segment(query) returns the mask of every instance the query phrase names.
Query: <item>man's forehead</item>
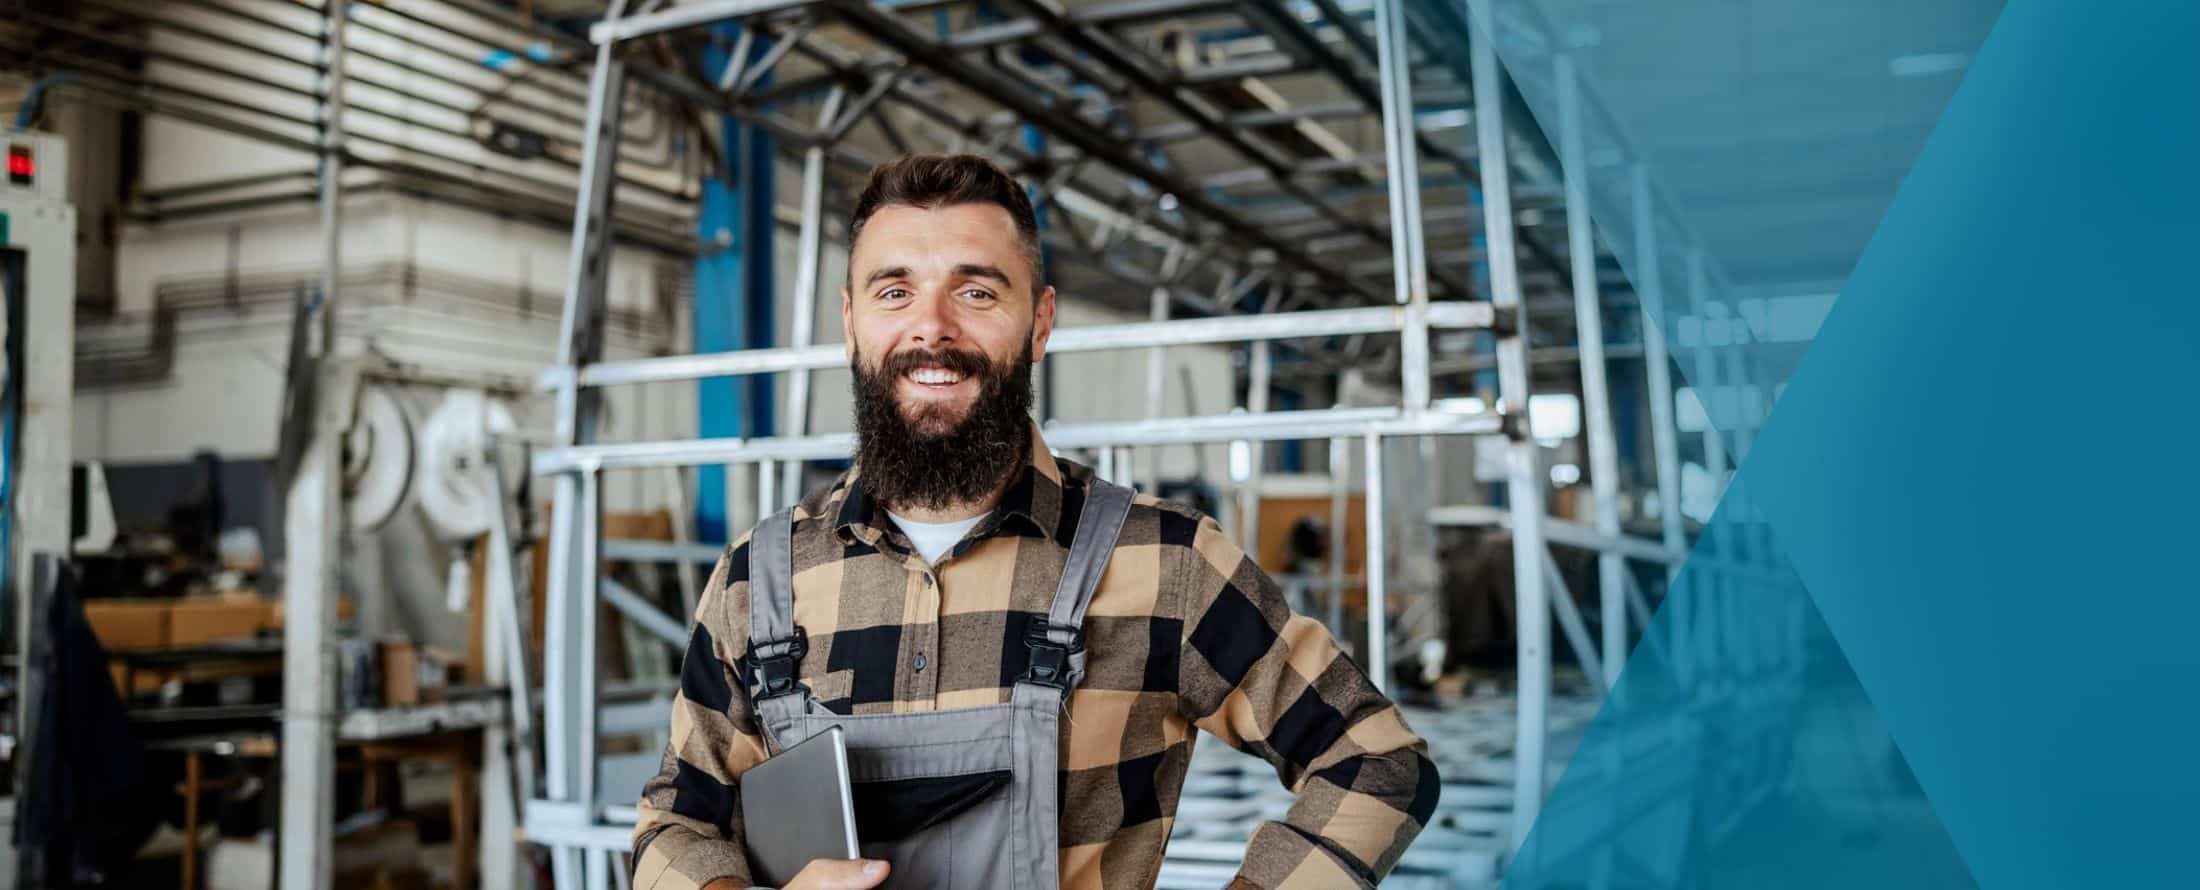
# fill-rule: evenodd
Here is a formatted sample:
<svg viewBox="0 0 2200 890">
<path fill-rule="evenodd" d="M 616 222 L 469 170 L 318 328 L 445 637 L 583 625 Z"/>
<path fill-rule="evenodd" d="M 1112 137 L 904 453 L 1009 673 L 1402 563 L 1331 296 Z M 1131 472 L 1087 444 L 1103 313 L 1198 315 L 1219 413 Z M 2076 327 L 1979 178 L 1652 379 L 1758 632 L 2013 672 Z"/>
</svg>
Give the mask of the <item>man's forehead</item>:
<svg viewBox="0 0 2200 890">
<path fill-rule="evenodd" d="M 851 251 L 852 268 L 889 260 L 899 263 L 924 257 L 899 254 L 947 250 L 1014 255 L 1022 254 L 1021 236 L 1008 210 L 990 203 L 970 203 L 931 207 L 891 205 L 878 209 L 864 224 Z M 940 257 L 949 264 L 960 261 L 953 257 Z"/>
</svg>

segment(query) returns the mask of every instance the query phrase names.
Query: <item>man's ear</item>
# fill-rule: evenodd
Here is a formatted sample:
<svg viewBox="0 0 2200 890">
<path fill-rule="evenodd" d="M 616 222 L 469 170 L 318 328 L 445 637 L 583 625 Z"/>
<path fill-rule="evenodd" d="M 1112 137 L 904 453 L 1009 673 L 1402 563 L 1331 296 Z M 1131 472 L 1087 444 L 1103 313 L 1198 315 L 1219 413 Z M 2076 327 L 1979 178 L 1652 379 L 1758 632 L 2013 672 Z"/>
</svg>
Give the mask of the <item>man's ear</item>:
<svg viewBox="0 0 2200 890">
<path fill-rule="evenodd" d="M 1035 305 L 1035 313 L 1032 328 L 1031 355 L 1034 363 L 1044 358 L 1045 348 L 1054 326 L 1056 314 L 1056 290 L 1048 285 L 1039 295 Z"/>
<path fill-rule="evenodd" d="M 850 290 L 844 286 L 840 292 L 843 299 L 842 307 L 843 335 L 844 350 L 852 364 L 857 346 L 853 332 L 852 313 L 852 296 Z"/>
</svg>

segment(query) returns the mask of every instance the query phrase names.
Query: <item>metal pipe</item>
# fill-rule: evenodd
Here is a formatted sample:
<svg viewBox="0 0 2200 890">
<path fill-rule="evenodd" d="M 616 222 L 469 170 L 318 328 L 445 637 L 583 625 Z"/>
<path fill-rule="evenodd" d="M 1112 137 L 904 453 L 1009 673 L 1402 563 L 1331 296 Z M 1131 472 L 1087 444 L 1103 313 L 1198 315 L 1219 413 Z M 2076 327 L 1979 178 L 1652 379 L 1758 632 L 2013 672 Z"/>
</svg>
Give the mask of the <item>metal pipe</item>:
<svg viewBox="0 0 2200 890">
<path fill-rule="evenodd" d="M 1662 544 L 1669 552 L 1684 553 L 1686 541 L 1680 508 L 1680 467 L 1669 357 L 1663 324 L 1656 314 L 1665 308 L 1661 255 L 1657 235 L 1657 218 L 1649 171 L 1646 165 L 1636 164 L 1631 173 L 1632 210 L 1635 239 L 1635 289 L 1641 310 L 1646 372 Z M 1665 622 L 1671 644 L 1668 648 L 1676 678 L 1685 686 L 1690 676 L 1684 623 L 1676 614 Z M 1680 571 L 1679 560 L 1667 565 L 1666 592 L 1669 597 Z M 1668 598 L 1670 608 L 1678 601 Z"/>
<path fill-rule="evenodd" d="M 677 650 L 684 650 L 688 641 L 686 629 L 681 621 L 663 612 L 641 595 L 612 578 L 607 577 L 600 580 L 602 600 L 650 634 Z"/>
<path fill-rule="evenodd" d="M 1250 224 L 1189 183 L 1127 149 L 1119 136 L 1025 91 L 999 75 L 955 54 L 933 52 L 933 40 L 915 31 L 890 11 L 862 4 L 837 7 L 838 20 L 864 32 L 912 60 L 918 60 L 944 78 L 992 99 L 1025 120 L 1045 126 L 1063 141 L 1124 174 L 1141 179 L 1174 196 L 1188 210 L 1218 222 L 1248 247 L 1265 248 L 1334 289 L 1359 294 L 1363 299 L 1376 300 L 1379 296 L 1329 269 L 1295 257 L 1291 245 Z M 1060 32 L 1076 48 L 1124 72 L 1136 85 L 1190 119 L 1205 121 L 1210 133 L 1237 152 L 1271 165 L 1279 163 L 1244 142 L 1243 137 L 1212 121 L 1155 72 L 1144 68 L 1074 28 Z M 1058 21 L 1062 14 L 1034 2 L 1017 2 L 1023 12 L 1048 21 Z M 1378 244 L 1388 236 L 1363 223 L 1347 219 L 1346 224 L 1363 227 Z M 1293 195 L 1344 216 L 1300 189 Z"/>
<path fill-rule="evenodd" d="M 692 541 L 693 531 L 690 524 L 695 514 L 688 507 L 688 478 L 682 467 L 666 467 L 666 480 L 667 508 L 671 516 L 672 545 L 680 551 L 691 551 L 697 549 Z M 696 617 L 702 583 L 693 560 L 673 560 L 673 569 L 682 597 L 682 617 Z M 605 558 L 616 560 L 618 557 L 607 552 Z M 714 549 L 706 545 L 699 549 L 709 552 Z"/>
<path fill-rule="evenodd" d="M 325 10 L 321 45 L 318 162 L 321 239 L 317 345 L 309 348 L 307 374 L 318 392 L 310 416 L 295 420 L 309 425 L 308 439 L 286 499 L 285 674 L 282 731 L 284 780 L 280 796 L 285 829 L 280 833 L 280 886 L 286 890 L 310 890 L 326 885 L 332 872 L 335 680 L 334 607 L 345 517 L 340 488 L 340 438 L 348 424 L 357 377 L 336 375 L 340 266 L 344 88 L 343 60 L 347 17 L 340 7 Z"/>
<path fill-rule="evenodd" d="M 1687 255 L 1688 312 L 1699 320 L 1699 333 L 1695 351 L 1696 376 L 1692 389 L 1705 420 L 1702 435 L 1706 469 L 1718 500 L 1724 500 L 1727 471 L 1727 451 L 1715 417 L 1712 398 L 1720 379 L 1717 356 L 1710 346 L 1704 309 L 1708 301 L 1709 278 L 1706 258 L 1702 248 L 1691 248 Z M 1723 573 L 1703 580 L 1684 618 L 1691 624 L 1689 631 L 1695 656 L 1712 665 L 1721 661 L 1710 651 L 1726 639 L 1718 625 L 1730 588 L 1729 578 Z M 1731 561 L 1735 558 L 1728 535 L 1715 523 L 1707 523 L 1703 532 L 1718 560 Z"/>
<path fill-rule="evenodd" d="M 1364 441 L 1364 458 L 1367 487 L 1364 497 L 1366 524 L 1365 538 L 1367 547 L 1365 570 L 1367 593 L 1367 649 L 1363 665 L 1373 686 L 1379 691 L 1387 691 L 1389 687 L 1386 598 L 1387 568 L 1382 463 L 1382 436 L 1369 434 Z"/>
<path fill-rule="evenodd" d="M 1596 243 L 1591 213 L 1588 161 L 1578 74 L 1571 56 L 1561 54 L 1555 59 L 1558 100 L 1560 151 L 1572 278 L 1584 420 L 1595 526 L 1600 535 L 1617 536 L 1620 532 L 1618 512 L 1618 466 L 1602 326 Z M 1616 686 L 1628 646 L 1628 622 L 1623 593 L 1625 567 L 1620 555 L 1606 551 L 1598 556 L 1602 639 L 1603 688 Z"/>
<path fill-rule="evenodd" d="M 545 651 L 545 717 L 546 797 L 551 801 L 580 806 L 584 813 L 596 813 L 596 690 L 595 606 L 598 590 L 601 529 L 600 472 L 592 467 L 554 480 L 550 570 L 544 639 L 555 652 Z M 591 75 L 586 127 L 558 356 L 560 366 L 584 367 L 600 357 L 609 260 L 608 227 L 624 91 L 624 68 L 614 57 L 611 44 L 599 46 Z M 568 380 L 555 390 L 556 440 L 567 447 L 586 447 L 596 436 L 597 395 Z M 583 858 L 575 848 L 554 848 L 551 867 L 558 887 L 575 887 L 584 879 Z M 613 0 L 606 20 L 617 21 L 624 10 L 624 0 Z"/>
<path fill-rule="evenodd" d="M 589 40 L 601 46 L 648 35 L 712 22 L 813 5 L 818 0 L 690 0 L 658 11 L 622 17 L 608 15 L 589 29 Z"/>
<path fill-rule="evenodd" d="M 1407 412 L 1424 410 L 1430 399 L 1429 342 L 1427 319 L 1429 277 L 1421 213 L 1418 163 L 1403 6 L 1404 0 L 1375 0 L 1375 11 L 1384 139 L 1390 209 L 1394 299 L 1408 310 L 1402 337 L 1401 391 Z"/>
<path fill-rule="evenodd" d="M 1260 416 L 1244 414 L 1076 424 L 1058 423 L 1045 428 L 1049 446 L 1060 449 L 1224 443 L 1236 439 L 1287 441 L 1376 434 L 1389 436 L 1476 435 L 1500 432 L 1506 422 L 1495 414 L 1461 415 L 1432 411 L 1413 418 L 1395 407 L 1271 412 Z M 533 454 L 532 471 L 539 475 L 567 473 L 590 468 L 626 469 L 661 466 L 734 464 L 767 461 L 844 459 L 853 453 L 856 439 L 851 432 L 792 438 L 726 438 L 580 445 L 542 449 Z M 1117 479 L 1127 478 L 1128 456 L 1119 454 Z"/>
<path fill-rule="evenodd" d="M 326 16 L 328 26 L 321 65 L 323 88 L 320 121 L 321 149 L 319 157 L 319 196 L 322 235 L 320 300 L 321 354 L 333 356 L 336 350 L 337 289 L 340 271 L 342 172 L 346 146 L 344 124 L 346 76 L 343 69 L 346 23 L 350 17 L 341 7 Z"/>
<path fill-rule="evenodd" d="M 803 181 L 801 197 L 801 218 L 789 346 L 799 349 L 813 344 L 820 284 L 826 146 L 815 144 L 803 150 Z M 788 384 L 788 400 L 785 428 L 789 435 L 800 436 L 808 432 L 812 375 L 805 370 L 794 372 Z M 784 469 L 782 503 L 793 504 L 801 498 L 802 464 L 793 460 Z M 829 126 L 845 95 L 845 89 L 836 86 L 819 114 L 820 126 Z"/>
<path fill-rule="evenodd" d="M 1260 514 L 1262 466 L 1264 462 L 1264 442 L 1245 440 L 1249 458 L 1247 477 L 1240 490 L 1240 538 L 1244 548 L 1257 556 L 1260 548 Z M 1257 415 L 1268 413 L 1272 363 L 1269 341 L 1257 341 L 1251 345 L 1250 377 L 1247 395 L 1247 412 Z"/>
<path fill-rule="evenodd" d="M 1169 321 L 1172 307 L 1169 285 L 1176 280 L 1185 256 L 1185 247 L 1181 241 L 1166 248 L 1160 271 L 1159 282 L 1150 292 L 1150 321 L 1157 326 Z M 1166 412 L 1166 345 L 1155 341 L 1146 352 L 1146 374 L 1145 378 L 1146 418 L 1150 421 L 1158 420 Z M 1150 491 L 1159 492 L 1161 463 L 1158 457 L 1151 461 Z M 1058 339 L 1050 339 L 1049 351 L 1061 352 Z"/>
<path fill-rule="evenodd" d="M 1524 312 L 1513 312 L 1514 326 L 1497 338 L 1500 392 L 1507 422 L 1508 503 L 1515 516 L 1513 539 L 1516 594 L 1518 718 L 1514 745 L 1515 772 L 1511 848 L 1517 852 L 1540 813 L 1545 791 L 1546 751 L 1550 689 L 1550 615 L 1540 562 L 1545 549 L 1542 530 L 1543 482 L 1529 414 L 1530 378 L 1527 359 L 1528 319 Z M 1472 80 L 1492 305 L 1514 310 L 1521 305 L 1504 115 L 1504 103 L 1492 3 L 1484 2 L 1470 6 Z"/>
<path fill-rule="evenodd" d="M 1688 558 L 1686 551 L 1666 548 L 1658 542 L 1627 534 L 1606 535 L 1591 526 L 1546 515 L 1542 523 L 1543 534 L 1549 543 L 1613 554 L 1624 558 L 1674 565 Z M 1512 512 L 1506 508 L 1477 505 L 1456 505 L 1432 508 L 1425 516 L 1431 525 L 1441 526 L 1513 528 L 1515 522 Z"/>
<path fill-rule="evenodd" d="M 1609 695 L 1610 688 L 1605 679 L 1604 667 L 1589 633 L 1577 602 L 1550 552 L 1547 548 L 1543 553 L 1542 570 L 1551 593 L 1550 600 L 1553 612 L 1586 676 L 1600 695 Z"/>
<path fill-rule="evenodd" d="M 1253 316 L 1234 316 L 1064 328 L 1055 332 L 1048 345 L 1049 355 L 1129 349 L 1398 332 L 1406 328 L 1406 308 L 1392 305 L 1343 309 L 1305 310 Z M 579 370 L 580 386 L 591 387 L 684 381 L 713 377 L 846 367 L 846 349 L 835 344 L 775 349 L 759 349 L 593 363 Z M 1429 305 L 1426 319 L 1433 330 L 1484 329 L 1493 325 L 1496 314 L 1490 303 L 1446 302 Z M 558 389 L 573 375 L 561 366 L 544 370 L 540 380 L 545 389 Z"/>
<path fill-rule="evenodd" d="M 759 461 L 755 469 L 757 476 L 756 492 L 758 500 L 757 515 L 760 519 L 771 515 L 778 510 L 777 498 L 778 492 L 777 480 L 779 463 L 774 461 Z"/>
<path fill-rule="evenodd" d="M 580 473 L 580 509 L 585 531 L 578 540 L 577 562 L 580 595 L 574 601 L 579 638 L 577 644 L 578 682 L 577 743 L 575 750 L 578 783 L 573 796 L 588 812 L 596 812 L 600 804 L 599 771 L 600 670 L 598 654 L 601 650 L 598 603 L 601 589 L 598 583 L 588 583 L 588 579 L 601 579 L 602 477 L 600 472 Z"/>
<path fill-rule="evenodd" d="M 1328 545 L 1328 573 L 1329 595 L 1327 624 L 1333 636 L 1348 643 L 1349 637 L 1344 633 L 1345 565 L 1347 554 L 1349 477 L 1347 472 L 1349 461 L 1348 439 L 1340 436 L 1329 439 L 1329 471 L 1331 484 Z"/>
<path fill-rule="evenodd" d="M 504 487 L 502 461 L 494 446 L 488 452 L 487 472 L 481 474 L 484 486 L 496 506 L 490 525 L 485 590 L 488 608 L 486 620 L 501 643 L 497 657 L 491 658 L 490 679 L 507 687 L 510 707 L 510 761 L 516 801 L 521 806 L 534 797 L 534 720 L 527 660 L 528 651 L 519 591 L 525 588 L 512 558 L 514 545 L 505 507 L 511 500 Z"/>
</svg>

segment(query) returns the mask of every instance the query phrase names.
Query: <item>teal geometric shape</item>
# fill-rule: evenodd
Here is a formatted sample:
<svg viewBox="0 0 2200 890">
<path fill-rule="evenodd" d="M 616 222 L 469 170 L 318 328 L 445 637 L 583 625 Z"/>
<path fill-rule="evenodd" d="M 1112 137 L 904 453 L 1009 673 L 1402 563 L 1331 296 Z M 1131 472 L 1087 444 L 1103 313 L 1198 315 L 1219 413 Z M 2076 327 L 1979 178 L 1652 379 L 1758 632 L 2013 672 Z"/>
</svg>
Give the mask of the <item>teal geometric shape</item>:
<svg viewBox="0 0 2200 890">
<path fill-rule="evenodd" d="M 1588 728 L 1502 884 L 1511 890 L 1611 887 L 1780 888 L 1970 888 L 1972 877 L 1807 592 L 1779 563 L 1776 542 L 1763 541 L 1763 529 L 1734 518 L 1751 515 L 1746 480 L 1737 480 L 1706 529 L 1707 539 L 1755 536 L 1763 552 L 1744 569 L 1701 551 L 1688 561 L 1626 666 L 1618 686 Z"/>
<path fill-rule="evenodd" d="M 2200 486 L 2191 470 L 2193 382 L 2200 379 L 2200 307 L 2189 266 L 2200 237 L 2200 125 L 2191 109 L 2200 108 L 2200 8 L 2188 3 L 2014 1 L 2007 7 L 1772 418 L 1747 469 L 1761 507 L 1981 886 L 2018 888 L 2195 886 L 2189 852 L 2200 789 L 2200 716 L 2192 681 L 2200 675 L 2200 588 L 2190 564 Z"/>
<path fill-rule="evenodd" d="M 1914 774 L 1898 738 L 1828 624 L 1831 616 L 1786 561 L 1787 530 L 1748 496 L 1770 443 L 1737 430 L 1735 414 L 1709 412 L 1726 451 L 1748 455 L 1629 661 L 1618 685 L 1571 756 L 1535 827 L 1507 871 L 1505 887 L 1833 887 L 1956 888 L 1978 886 L 1955 838 Z M 2002 7 L 1998 2 L 1865 3 L 1852 6 L 1792 3 L 1557 4 L 1535 0 L 1487 0 L 1498 7 L 1500 49 L 1536 121 L 1553 133 L 1558 116 L 1548 71 L 1556 54 L 1614 70 L 1705 79 L 1698 103 L 1663 106 L 1630 134 L 1655 169 L 1682 171 L 1667 212 L 1718 269 L 1740 269 L 1764 290 L 1814 278 L 1836 293 L 1861 253 Z M 1704 308 L 1687 306 L 1679 256 L 1660 257 L 1663 299 L 1646 307 L 1671 342 L 1682 378 L 1713 368 L 1736 390 L 1753 387 L 1785 416 L 1788 366 L 1729 362 L 1736 350 L 1710 347 L 1700 325 L 1691 344 L 1678 325 L 1683 314 L 1704 325 Z M 1770 133 L 1800 138 L 1859 126 L 1874 111 L 1897 122 L 1814 162 L 1845 165 L 1863 185 L 1842 213 L 1752 205 L 1757 193 L 1795 194 L 1804 179 L 1795 154 L 1753 149 Z M 1801 95 L 1819 105 L 1769 114 L 1737 112 L 1735 102 L 1764 99 L 1781 87 L 1719 74 L 1723 65 L 1777 79 L 1783 70 L 1838 65 L 1841 95 Z M 1632 280 L 1646 267 L 1629 226 L 1632 196 L 1623 172 L 1591 170 L 1592 213 Z M 1660 49 L 1642 27 L 1661 20 L 1719 35 L 1645 69 Z M 1624 76 L 1604 94 L 1618 116 L 1671 84 Z M 1710 319 L 1742 315 L 1734 283 L 1721 281 Z M 1679 151 L 1728 143 L 1735 151 L 1713 164 Z M 1733 195 L 1709 194 L 1702 185 L 1722 178 L 1745 184 Z M 1835 34 L 1827 25 L 1862 16 L 1871 27 Z M 1839 472 L 1839 455 L 1815 453 L 1819 473 Z M 1517 23 L 1541 18 L 1547 40 Z M 1592 167 L 1599 147 L 1592 124 Z"/>
</svg>

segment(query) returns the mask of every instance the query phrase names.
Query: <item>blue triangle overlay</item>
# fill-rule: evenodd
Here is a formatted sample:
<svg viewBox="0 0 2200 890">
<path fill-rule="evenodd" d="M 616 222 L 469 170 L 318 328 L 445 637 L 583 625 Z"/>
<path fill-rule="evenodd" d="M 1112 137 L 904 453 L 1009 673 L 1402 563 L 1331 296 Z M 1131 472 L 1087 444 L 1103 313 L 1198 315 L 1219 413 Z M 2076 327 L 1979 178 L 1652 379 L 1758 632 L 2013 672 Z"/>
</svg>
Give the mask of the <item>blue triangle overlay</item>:
<svg viewBox="0 0 2200 890">
<path fill-rule="evenodd" d="M 2195 886 L 2188 852 L 2200 790 L 2200 717 L 2190 683 L 2200 672 L 2200 589 L 2188 564 L 2200 487 L 2186 463 L 2200 362 L 2200 304 L 2185 266 L 2200 238 L 2200 125 L 2191 110 L 2200 107 L 2200 6 L 2181 2 L 2011 0 L 1790 386 L 1747 469 L 1753 492 L 1980 885 L 1997 888 Z"/>
<path fill-rule="evenodd" d="M 1752 507 L 1746 474 L 1729 488 L 1704 538 L 1727 541 L 1755 535 L 1762 556 L 1739 569 L 1703 548 L 1685 565 L 1628 662 L 1618 687 L 1596 716 L 1551 794 L 1541 817 L 1504 878 L 1507 889 L 1678 887 L 1704 888 L 1965 888 L 1977 886 L 1809 595 L 1776 558 L 1779 544 L 1764 540 L 1764 528 L 1742 520 Z"/>
<path fill-rule="evenodd" d="M 1749 491 L 1751 471 L 1734 479 L 1628 663 L 1620 684 L 1583 737 L 1535 828 L 1506 873 L 1506 887 L 1827 887 L 1964 888 L 1978 884 L 1862 683 Z M 1873 155 L 1881 167 L 1858 174 L 1884 184 L 1884 196 L 1863 195 L 1846 218 L 1854 243 L 1834 237 L 1806 256 L 1779 239 L 1780 208 L 1706 207 L 1685 183 L 1686 157 L 1666 159 L 1684 170 L 1680 201 L 1675 229 L 1689 229 L 1718 265 L 1795 278 L 1847 272 L 1894 193 L 2001 8 L 1991 0 L 1790 10 L 1796 21 L 1780 21 L 1780 10 L 1691 4 L 1625 9 L 1606 21 L 1550 21 L 1536 0 L 1490 0 L 1498 9 L 1500 48 L 1523 99 L 1548 134 L 1557 131 L 1550 44 L 1520 21 L 1539 17 L 1577 59 L 1606 59 L 1621 68 L 1656 35 L 1624 15 L 1686 17 L 1695 5 L 1707 30 L 1729 27 L 1737 60 L 1677 60 L 1675 66 L 1744 100 L 1756 86 L 1720 67 L 1722 61 L 1753 73 L 1782 67 L 1747 57 L 1768 52 L 1835 63 L 1853 80 L 1859 64 L 1880 78 L 1953 70 L 1940 82 L 1826 100 L 1828 119 L 1860 110 L 1924 120 L 1886 125 L 1848 151 Z M 1682 314 L 1704 319 L 1705 308 L 1683 302 L 1690 284 L 1678 255 L 1656 258 L 1664 296 L 1642 294 L 1655 323 L 1665 330 L 1683 380 L 1711 371 L 1774 395 L 1787 374 L 1779 367 L 1726 362 L 1735 350 L 1708 351 L 1678 330 Z M 1746 148 L 1769 126 L 1743 103 L 1707 102 L 1654 125 L 1692 129 L 1698 143 L 1732 140 L 1748 161 L 1729 161 L 1717 174 L 1778 192 L 1796 156 Z M 1648 267 L 1632 235 L 1632 199 L 1625 178 L 1592 172 L 1593 211 L 1601 234 L 1636 282 Z M 1738 416 L 1711 405 L 1709 418 L 1728 453 L 1755 454 Z M 1826 36 L 1825 15 L 1875 16 L 1862 39 Z M 1886 48 L 1930 39 L 1939 53 L 1887 59 Z M 1630 149 L 1639 158 L 1683 142 L 1652 135 Z M 1765 230 L 1720 232 L 1720 210 Z M 1711 312 L 1732 312 L 1738 298 L 1722 281 Z M 1820 212 L 1813 233 L 1843 233 Z M 1625 103 L 1630 88 L 1623 77 L 1613 94 Z M 1904 31 L 1903 18 L 1928 21 Z"/>
<path fill-rule="evenodd" d="M 2178 260 L 2200 241 L 2200 132 L 2188 110 L 2200 106 L 2199 8 L 2177 3 L 2010 1 L 1975 60 L 1736 479 L 1507 876 L 1507 887 L 1957 887 L 2192 886 L 2179 856 L 2200 786 L 2189 678 L 2200 674 L 2200 591 L 2181 561 L 2200 487 L 2176 460 L 2191 424 L 2170 386 L 2200 378 L 2200 317 Z M 1722 553 L 1750 554 L 1761 569 L 1722 572 Z M 1599 229 L 1628 258 L 1601 203 Z M 1529 104 L 1547 124 L 1551 109 L 1523 84 Z M 1671 337 L 1676 313 L 1652 310 Z"/>
</svg>

